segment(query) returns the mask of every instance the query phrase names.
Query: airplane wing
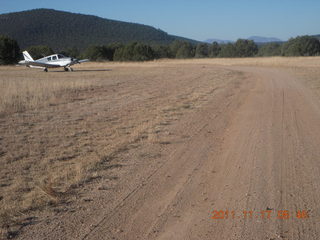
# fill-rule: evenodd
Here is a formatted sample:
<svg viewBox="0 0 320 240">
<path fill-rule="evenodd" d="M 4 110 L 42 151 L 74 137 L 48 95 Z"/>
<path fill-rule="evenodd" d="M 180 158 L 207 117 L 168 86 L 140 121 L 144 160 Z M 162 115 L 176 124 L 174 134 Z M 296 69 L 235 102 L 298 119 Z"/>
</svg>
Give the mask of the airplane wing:
<svg viewBox="0 0 320 240">
<path fill-rule="evenodd" d="M 60 65 L 54 64 L 49 64 L 33 61 L 25 61 L 24 65 L 25 64 L 27 66 L 36 66 L 40 67 L 49 68 L 60 67 Z"/>
</svg>

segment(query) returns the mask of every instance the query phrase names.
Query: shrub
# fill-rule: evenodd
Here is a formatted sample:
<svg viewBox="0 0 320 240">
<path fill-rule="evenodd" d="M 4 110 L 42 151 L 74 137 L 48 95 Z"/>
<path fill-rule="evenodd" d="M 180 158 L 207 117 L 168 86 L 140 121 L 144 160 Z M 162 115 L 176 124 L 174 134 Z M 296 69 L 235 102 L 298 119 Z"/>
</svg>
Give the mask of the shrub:
<svg viewBox="0 0 320 240">
<path fill-rule="evenodd" d="M 1 65 L 12 64 L 16 63 L 19 59 L 20 55 L 20 49 L 17 42 L 13 39 L 10 38 L 6 36 L 0 35 L 0 63 Z"/>
</svg>

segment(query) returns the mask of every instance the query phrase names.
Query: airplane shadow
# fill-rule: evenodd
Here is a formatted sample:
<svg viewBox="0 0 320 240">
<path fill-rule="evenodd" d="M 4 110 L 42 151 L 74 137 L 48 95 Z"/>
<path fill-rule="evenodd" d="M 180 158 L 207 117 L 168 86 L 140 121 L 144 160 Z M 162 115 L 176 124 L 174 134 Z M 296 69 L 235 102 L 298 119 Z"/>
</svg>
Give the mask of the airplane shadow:
<svg viewBox="0 0 320 240">
<path fill-rule="evenodd" d="M 76 72 L 101 72 L 112 71 L 112 69 L 102 69 L 90 70 L 92 69 L 88 70 L 85 69 L 81 70 L 73 70 Z"/>
<path fill-rule="evenodd" d="M 112 69 L 87 69 L 75 70 L 74 68 L 73 72 L 105 72 L 112 71 Z M 61 70 L 63 71 L 59 70 L 61 71 L 58 70 L 52 71 L 49 70 L 49 72 L 55 72 L 64 73 L 67 71 Z"/>
</svg>

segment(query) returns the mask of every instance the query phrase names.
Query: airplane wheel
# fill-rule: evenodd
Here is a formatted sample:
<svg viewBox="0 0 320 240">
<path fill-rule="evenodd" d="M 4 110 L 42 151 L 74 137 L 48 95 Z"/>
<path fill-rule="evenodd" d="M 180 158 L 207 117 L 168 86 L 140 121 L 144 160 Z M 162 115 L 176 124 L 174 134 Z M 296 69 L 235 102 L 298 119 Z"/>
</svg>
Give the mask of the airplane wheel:
<svg viewBox="0 0 320 240">
<path fill-rule="evenodd" d="M 48 72 L 48 69 L 46 68 L 43 70 L 46 72 Z"/>
<path fill-rule="evenodd" d="M 65 67 L 64 69 L 65 71 L 69 71 L 69 69 Z"/>
</svg>

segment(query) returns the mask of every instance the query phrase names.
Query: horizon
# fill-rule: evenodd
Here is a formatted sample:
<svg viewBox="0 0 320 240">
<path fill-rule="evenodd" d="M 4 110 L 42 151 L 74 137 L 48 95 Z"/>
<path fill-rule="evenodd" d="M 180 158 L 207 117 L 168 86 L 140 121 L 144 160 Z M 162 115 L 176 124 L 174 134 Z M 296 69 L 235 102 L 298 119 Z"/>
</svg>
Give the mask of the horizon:
<svg viewBox="0 0 320 240">
<path fill-rule="evenodd" d="M 278 38 L 283 41 L 285 41 L 292 37 L 304 35 L 317 35 L 319 32 L 317 25 L 320 19 L 318 13 L 320 9 L 320 3 L 313 0 L 309 0 L 302 2 L 298 0 L 284 0 L 280 3 L 273 0 L 268 2 L 260 1 L 252 3 L 248 0 L 239 1 L 231 0 L 222 3 L 218 1 L 211 1 L 205 0 L 201 3 L 186 3 L 181 0 L 178 0 L 173 3 L 165 0 L 161 3 L 151 2 L 140 0 L 134 3 L 124 0 L 118 1 L 109 8 L 107 3 L 112 1 L 94 0 L 92 4 L 88 7 L 85 1 L 78 1 L 76 5 L 68 4 L 60 0 L 53 2 L 46 0 L 40 3 L 34 0 L 31 0 L 26 3 L 21 0 L 14 2 L 7 0 L 3 0 L 2 7 L 0 14 L 32 10 L 40 8 L 44 8 L 96 16 L 108 19 L 147 25 L 160 29 L 170 34 L 201 41 L 209 39 L 229 40 L 234 41 L 240 38 L 246 39 L 253 36 L 272 38 Z M 217 24 L 208 24 L 215 21 Z M 210 12 L 214 12 L 211 16 Z"/>
</svg>

